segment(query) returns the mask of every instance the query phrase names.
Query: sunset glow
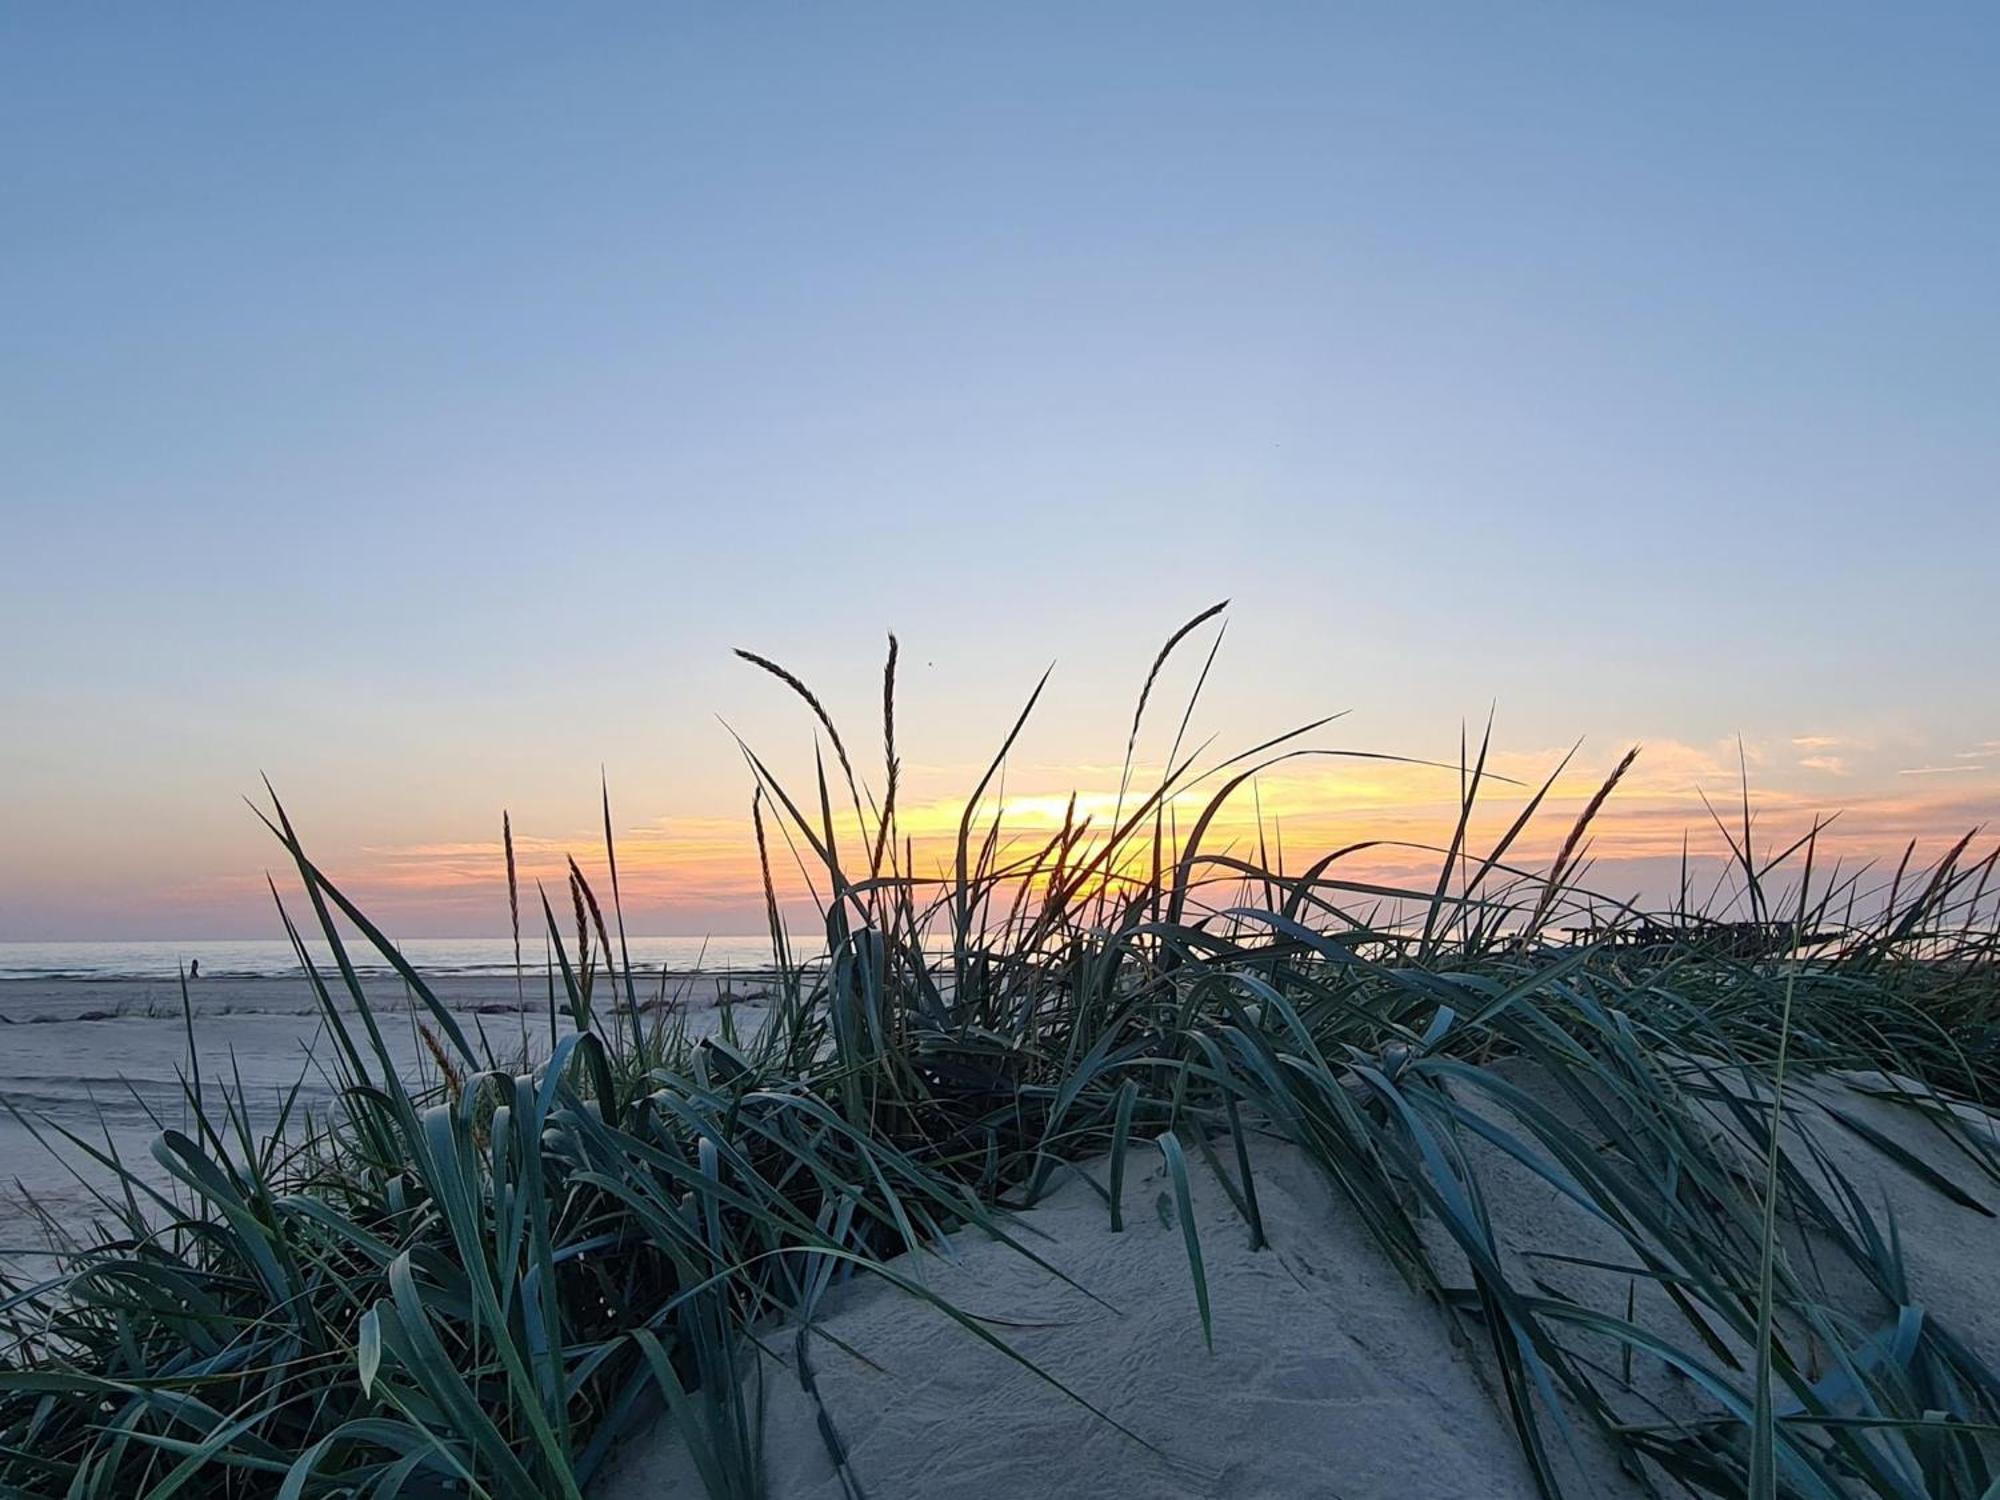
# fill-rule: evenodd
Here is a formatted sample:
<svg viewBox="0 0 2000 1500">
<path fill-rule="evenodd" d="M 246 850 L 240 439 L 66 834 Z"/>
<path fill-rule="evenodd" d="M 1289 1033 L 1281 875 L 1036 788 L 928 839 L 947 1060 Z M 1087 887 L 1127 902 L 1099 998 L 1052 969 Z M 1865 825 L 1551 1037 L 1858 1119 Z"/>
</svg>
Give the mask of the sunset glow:
<svg viewBox="0 0 2000 1500">
<path fill-rule="evenodd" d="M 1727 40 L 1690 15 L 1128 14 L 796 16 L 781 49 L 747 16 L 665 10 L 591 32 L 506 7 L 475 28 L 435 21 L 391 46 L 331 13 L 126 19 L 46 11 L 10 24 L 0 58 L 10 224 L 0 396 L 9 578 L 0 603 L 0 940 L 276 935 L 263 876 L 278 852 L 245 806 L 267 774 L 329 867 L 411 936 L 503 931 L 500 814 L 509 811 L 533 879 L 602 861 L 598 773 L 608 776 L 635 922 L 665 934 L 762 927 L 741 736 L 799 793 L 812 788 L 812 717 L 737 647 L 783 662 L 829 705 L 877 796 L 883 636 L 899 633 L 903 823 L 921 865 L 949 853 L 963 805 L 1044 667 L 1050 684 L 991 795 L 1020 839 L 1053 832 L 1073 791 L 1098 830 L 1115 804 L 1132 703 L 1166 633 L 1214 600 L 1235 601 L 1187 741 L 1212 761 L 1331 712 L 1314 744 L 1446 763 L 1292 760 L 1264 772 L 1217 816 L 1214 847 L 1282 840 L 1287 862 L 1369 838 L 1354 866 L 1427 884 L 1456 817 L 1460 740 L 1496 723 L 1474 838 L 1491 837 L 1580 737 L 1583 747 L 1515 852 L 1544 858 L 1627 744 L 1645 750 L 1592 832 L 1596 880 L 1621 890 L 1670 890 L 1685 835 L 1697 861 L 1727 852 L 1702 797 L 1734 807 L 1745 768 L 1760 829 L 1792 838 L 1831 812 L 1826 851 L 1894 863 L 1910 838 L 1935 851 L 2000 810 L 1992 593 L 1997 215 L 1973 164 L 1994 156 L 1990 27 L 1923 46 L 1888 16 L 1751 20 Z M 1137 755 L 1156 776 L 1211 638 L 1206 627 L 1171 664 Z M 783 849 L 773 875 L 804 913 Z"/>
<path fill-rule="evenodd" d="M 1438 766 L 1292 762 L 1257 777 L 1224 802 L 1209 826 L 1203 853 L 1263 856 L 1295 872 L 1333 850 L 1369 843 L 1340 862 L 1347 878 L 1427 890 L 1458 817 L 1459 772 Z M 1703 893 L 1724 876 L 1742 814 L 1737 745 L 1649 744 L 1591 827 L 1591 885 L 1610 898 L 1664 900 L 1674 894 L 1684 847 Z M 1894 864 L 1912 840 L 1921 859 L 1935 857 L 1988 816 L 2000 783 L 1983 764 L 1967 763 L 1963 783 L 1917 796 L 1895 771 L 1883 785 L 1814 786 L 1812 755 L 1785 760 L 1800 747 L 1745 747 L 1754 837 L 1772 853 L 1830 817 L 1816 844 L 1824 862 Z M 645 931 L 753 933 L 763 925 L 762 880 L 746 800 L 742 816 L 621 818 L 617 832 L 620 879 L 628 909 Z M 373 908 L 412 925 L 448 921 L 467 934 L 505 930 L 505 862 L 497 830 L 491 839 L 361 846 L 333 871 Z M 969 825 L 975 856 L 998 818 L 1003 862 L 1024 859 L 1064 829 L 1074 785 L 1074 825 L 1084 825 L 1080 859 L 1098 850 L 1120 804 L 1115 766 L 1033 766 L 1034 781 L 981 801 Z M 898 825 L 914 852 L 910 874 L 948 875 L 966 803 L 943 791 L 948 776 L 939 768 L 915 777 L 898 803 Z M 1564 756 L 1552 750 L 1492 753 L 1467 836 L 1475 856 L 1493 845 Z M 1609 769 L 1609 758 L 1579 754 L 1553 782 L 1537 816 L 1510 849 L 1509 863 L 1534 869 L 1548 864 Z M 603 879 L 602 830 L 585 825 L 562 834 L 516 829 L 518 878 L 562 894 L 571 857 L 594 879 Z M 792 920 L 809 925 L 813 904 L 771 814 L 772 876 Z M 1221 783 L 1219 778 L 1162 803 L 1169 862 Z M 861 866 L 876 825 L 847 807 L 835 813 L 835 838 Z M 1157 784 L 1162 766 L 1138 767 L 1123 805 L 1128 814 Z M 1150 864 L 1150 832 L 1142 832 L 1120 857 L 1134 875 Z M 220 909 L 249 892 L 219 882 L 211 894 Z"/>
</svg>

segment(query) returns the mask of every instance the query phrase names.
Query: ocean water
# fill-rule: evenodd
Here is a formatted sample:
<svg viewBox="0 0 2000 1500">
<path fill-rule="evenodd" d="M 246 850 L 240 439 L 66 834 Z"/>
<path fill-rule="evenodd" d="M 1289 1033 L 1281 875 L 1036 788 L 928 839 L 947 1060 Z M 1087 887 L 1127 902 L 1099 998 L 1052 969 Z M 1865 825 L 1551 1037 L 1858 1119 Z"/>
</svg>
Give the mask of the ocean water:
<svg viewBox="0 0 2000 1500">
<path fill-rule="evenodd" d="M 174 979 L 189 962 L 197 963 L 201 977 L 279 977 L 302 974 L 290 942 L 283 940 L 102 941 L 98 942 L 0 942 L 0 981 L 51 979 Z M 650 973 L 761 968 L 771 965 L 770 937 L 733 935 L 708 937 L 632 937 L 628 940 L 633 969 Z M 511 938 L 420 938 L 397 942 L 398 949 L 420 974 L 513 975 L 514 953 Z M 367 943 L 349 942 L 349 958 L 361 972 L 389 972 L 389 966 Z M 524 939 L 521 958 L 530 975 L 539 973 L 545 960 L 542 941 Z M 307 950 L 322 973 L 333 973 L 333 956 L 322 943 L 308 942 Z"/>
</svg>

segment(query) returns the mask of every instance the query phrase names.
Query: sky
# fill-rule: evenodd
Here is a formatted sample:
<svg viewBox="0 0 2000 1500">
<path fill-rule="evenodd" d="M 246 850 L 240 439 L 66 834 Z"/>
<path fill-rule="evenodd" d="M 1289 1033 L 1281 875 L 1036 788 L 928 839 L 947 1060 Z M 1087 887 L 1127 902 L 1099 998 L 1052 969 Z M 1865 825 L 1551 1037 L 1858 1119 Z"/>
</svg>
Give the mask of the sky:
<svg viewBox="0 0 2000 1500">
<path fill-rule="evenodd" d="M 244 804 L 268 774 L 321 863 L 403 936 L 504 932 L 499 820 L 509 809 L 531 876 L 596 856 L 600 771 L 610 783 L 635 930 L 745 932 L 758 923 L 739 732 L 784 776 L 811 778 L 812 722 L 781 685 L 730 655 L 748 646 L 806 678 L 874 761 L 885 633 L 898 633 L 907 806 L 947 827 L 1043 669 L 1056 670 L 1006 774 L 1023 829 L 1072 790 L 1113 792 L 1135 694 L 1162 639 L 1190 614 L 1227 597 L 1228 632 L 1194 721 L 1221 753 L 1345 709 L 1314 742 L 1452 762 L 1494 714 L 1495 767 L 1528 783 L 1584 742 L 1552 800 L 1546 847 L 1629 743 L 1646 747 L 1597 832 L 1605 883 L 1651 890 L 1682 835 L 1720 847 L 1700 798 L 1751 796 L 1772 838 L 1832 811 L 1848 858 L 1936 848 L 2000 810 L 1994 559 L 2000 550 L 2000 21 L 1989 6 L 1158 5 L 9 7 L 0 29 L 0 940 L 278 936 L 262 876 L 282 855 Z M 1255 791 L 1294 851 L 1362 829 L 1419 841 L 1448 833 L 1457 773 L 1318 759 L 1279 767 Z M 1185 699 L 1207 635 L 1171 663 L 1161 701 Z M 1141 762 L 1164 758 L 1177 705 L 1141 740 Z"/>
</svg>

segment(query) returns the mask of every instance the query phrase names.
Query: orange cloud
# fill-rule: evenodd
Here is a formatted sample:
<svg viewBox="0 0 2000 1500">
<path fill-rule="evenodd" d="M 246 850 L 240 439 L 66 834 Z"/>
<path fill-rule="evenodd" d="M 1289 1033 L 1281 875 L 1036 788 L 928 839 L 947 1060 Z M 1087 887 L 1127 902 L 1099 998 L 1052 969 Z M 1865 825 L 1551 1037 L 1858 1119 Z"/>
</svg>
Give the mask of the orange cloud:
<svg viewBox="0 0 2000 1500">
<path fill-rule="evenodd" d="M 1895 859 L 1909 839 L 1942 846 L 2000 808 L 2000 789 L 1977 764 L 1909 768 L 1915 777 L 1953 770 L 1948 791 L 1868 785 L 1851 775 L 1835 808 L 1827 805 L 1823 780 L 1785 781 L 1785 776 L 1850 774 L 1847 758 L 1824 751 L 1775 764 L 1761 746 L 1711 743 L 1651 742 L 1591 826 L 1587 846 L 1598 880 L 1636 886 L 1649 863 L 1678 865 L 1684 846 L 1698 859 L 1718 860 L 1729 852 L 1717 817 L 1740 839 L 1743 763 L 1768 767 L 1751 777 L 1750 813 L 1757 846 L 1772 850 L 1805 833 L 1824 812 L 1841 812 L 1818 839 L 1824 857 Z M 1203 840 L 1203 852 L 1266 857 L 1294 873 L 1328 851 L 1373 841 L 1341 864 L 1359 878 L 1428 887 L 1459 816 L 1459 769 L 1393 761 L 1303 757 L 1279 762 L 1242 785 L 1217 811 Z M 763 921 L 763 878 L 748 816 L 666 816 L 623 829 L 618 844 L 620 891 L 633 930 L 756 931 Z M 365 846 L 328 869 L 367 910 L 403 914 L 403 931 L 492 930 L 505 920 L 505 862 L 495 837 Z M 1080 858 L 1096 852 L 1117 821 L 1143 805 L 1162 772 L 1140 767 L 1121 803 L 1118 766 L 1084 763 L 1027 766 L 973 809 L 969 835 L 974 856 L 996 826 L 1001 860 L 1023 859 L 1069 826 L 1081 829 Z M 921 767 L 907 770 L 898 808 L 898 865 L 922 876 L 947 874 L 954 863 L 964 800 L 949 789 L 978 773 Z M 565 837 L 517 829 L 516 852 L 527 927 L 540 926 L 536 884 L 546 884 L 561 919 L 570 853 L 609 906 L 600 828 L 582 828 Z M 1476 856 L 1494 845 L 1564 756 L 1560 749 L 1494 752 L 1468 827 L 1467 846 Z M 1552 860 L 1615 757 L 1577 757 L 1556 777 L 1537 816 L 1508 853 L 1509 863 L 1532 868 Z M 795 909 L 825 883 L 804 834 L 767 800 L 765 814 L 772 880 L 782 901 Z M 1227 777 L 1219 775 L 1177 791 L 1157 807 L 1163 848 L 1174 857 Z M 833 815 L 833 836 L 850 875 L 865 868 L 875 824 L 849 807 Z M 1151 867 L 1151 819 L 1117 861 L 1131 874 Z"/>
</svg>

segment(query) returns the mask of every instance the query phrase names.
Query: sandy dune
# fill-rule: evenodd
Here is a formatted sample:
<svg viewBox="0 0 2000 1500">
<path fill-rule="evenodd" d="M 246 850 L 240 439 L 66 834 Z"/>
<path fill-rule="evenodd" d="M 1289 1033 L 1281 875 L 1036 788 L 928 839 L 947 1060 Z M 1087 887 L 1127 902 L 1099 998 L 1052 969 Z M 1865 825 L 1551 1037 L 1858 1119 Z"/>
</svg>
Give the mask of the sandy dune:
<svg viewBox="0 0 2000 1500">
<path fill-rule="evenodd" d="M 880 1280 L 862 1279 L 829 1295 L 807 1343 L 812 1376 L 862 1489 L 874 1500 L 983 1496 L 1338 1497 L 1342 1499 L 1532 1497 L 1534 1485 L 1477 1342 L 1454 1334 L 1444 1313 L 1405 1283 L 1299 1151 L 1261 1138 L 1253 1156 L 1269 1246 L 1260 1252 L 1213 1175 L 1191 1161 L 1194 1208 L 1214 1306 L 1215 1351 L 1205 1350 L 1184 1244 L 1159 1157 L 1134 1157 L 1126 1185 L 1126 1231 L 1112 1234 L 1102 1196 L 1079 1176 L 1107 1180 L 1103 1162 L 1086 1163 L 1035 1209 L 1017 1217 L 1027 1243 L 1103 1302 L 1098 1304 L 1007 1247 L 968 1233 L 955 1236 L 956 1265 L 930 1256 L 898 1262 L 1102 1411 L 1093 1414 L 925 1304 Z M 1989 1199 L 1999 1198 L 1914 1109 L 1878 1097 L 1881 1078 L 1802 1084 L 1790 1102 L 1835 1163 L 1893 1213 L 1903 1235 L 1913 1295 L 1985 1360 L 2000 1360 L 2000 1221 L 1948 1200 L 1822 1112 L 1829 1101 Z M 1630 1277 L 1549 1262 L 1548 1253 L 1630 1260 L 1602 1229 L 1535 1175 L 1483 1146 L 1472 1155 L 1514 1274 L 1541 1276 L 1575 1298 L 1615 1315 L 1625 1312 Z M 796 1330 L 768 1334 L 766 1464 L 775 1500 L 832 1500 L 844 1493 L 799 1374 Z M 663 1420 L 619 1452 L 596 1488 L 597 1500 L 636 1500 L 703 1493 L 670 1423 Z M 1580 1428 L 1556 1455 L 1569 1494 L 1615 1496 L 1642 1493 L 1595 1432 Z M 1692 1385 L 1655 1362 L 1639 1362 L 1630 1394 L 1633 1416 L 1708 1413 Z M 1638 1320 L 1680 1339 L 1667 1299 L 1641 1283 L 1636 1296 Z M 1830 1282 L 1857 1320 L 1890 1315 L 1863 1283 Z M 1433 1247 L 1449 1281 L 1454 1251 Z"/>
</svg>

